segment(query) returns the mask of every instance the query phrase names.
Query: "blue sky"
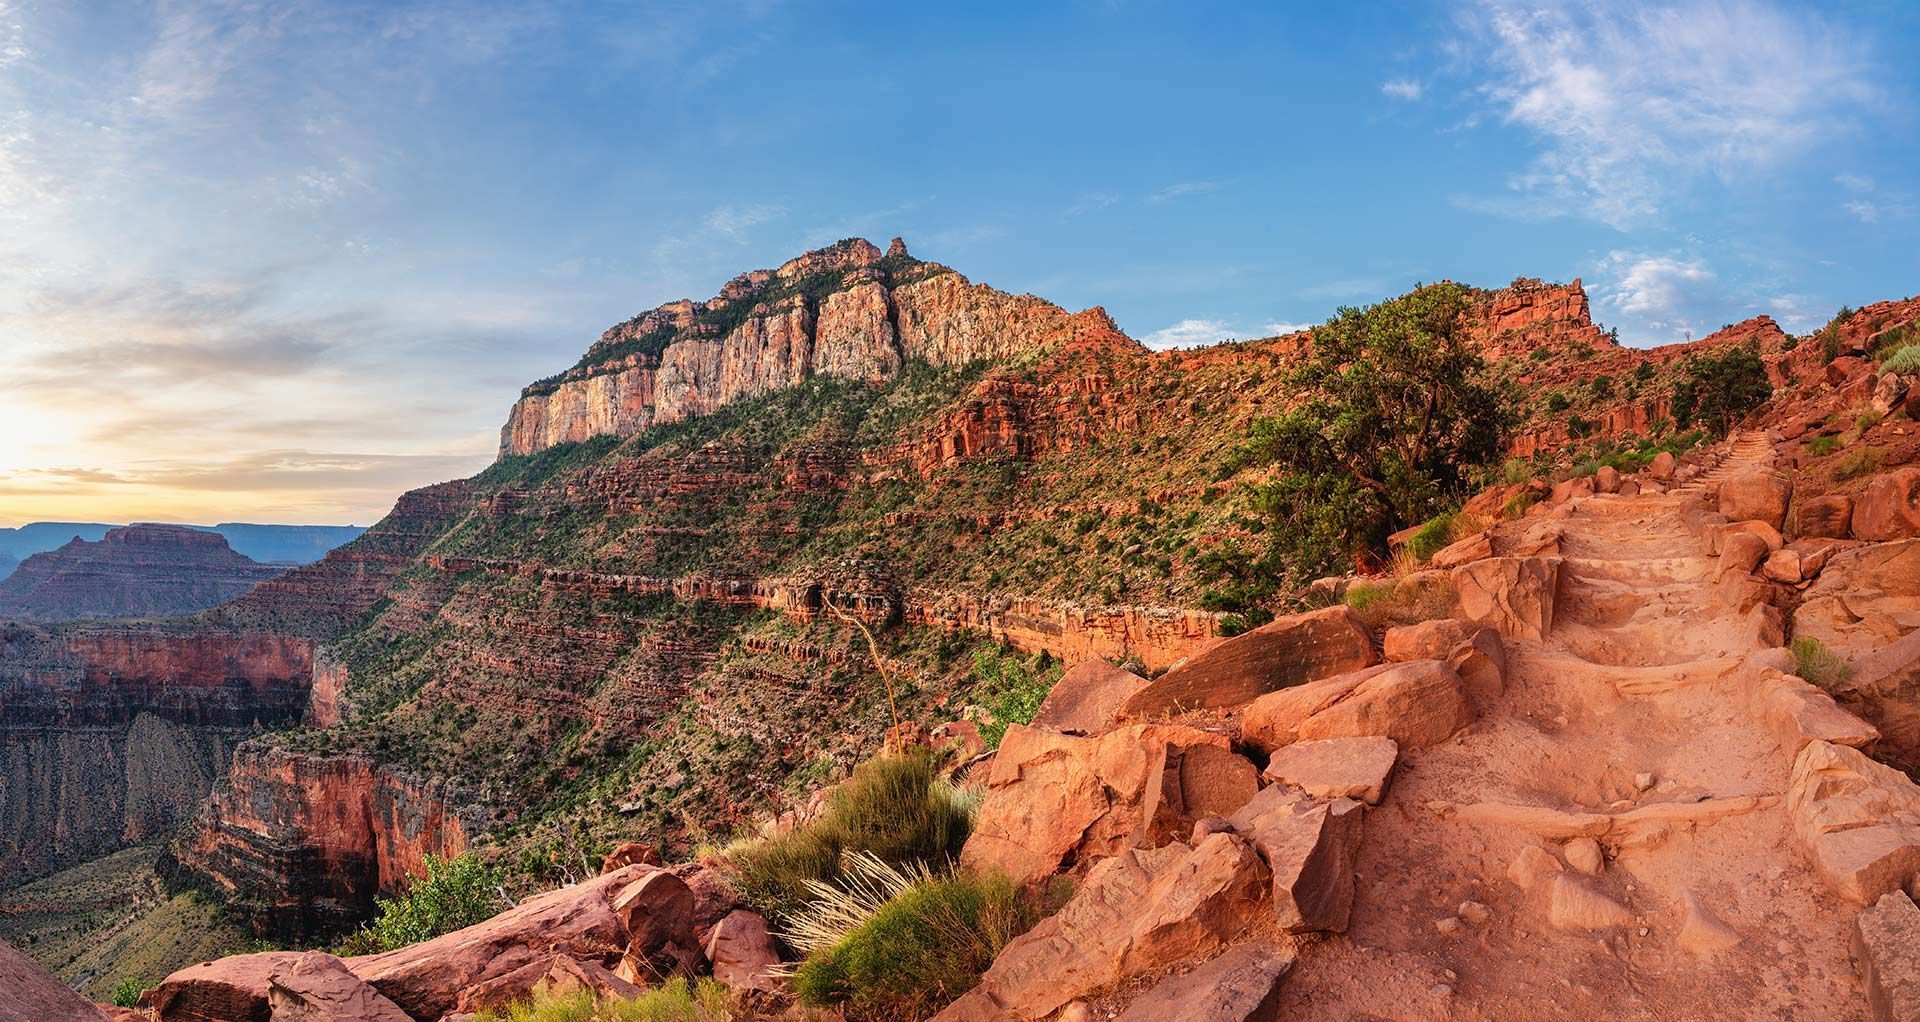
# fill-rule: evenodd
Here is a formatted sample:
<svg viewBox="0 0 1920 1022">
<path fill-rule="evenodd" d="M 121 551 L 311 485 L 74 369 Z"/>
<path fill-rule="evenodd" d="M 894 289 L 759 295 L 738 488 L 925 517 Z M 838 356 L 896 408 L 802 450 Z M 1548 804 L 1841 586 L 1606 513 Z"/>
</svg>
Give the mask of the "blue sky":
<svg viewBox="0 0 1920 1022">
<path fill-rule="evenodd" d="M 846 236 L 892 237 L 981 281 L 1076 308 L 1103 304 L 1132 335 L 1159 345 L 1262 335 L 1443 277 L 1494 287 L 1520 275 L 1586 280 L 1598 318 L 1634 343 L 1664 343 L 1763 311 L 1804 332 L 1846 305 L 1920 292 L 1920 106 L 1920 12 L 1892 1 L 1800 7 L 1762 2 L 1351 4 L 1063 3 L 1059 4 L 76 2 L 0 0 L 0 524 L 37 518 L 370 521 L 403 489 L 484 466 L 518 386 L 567 366 L 606 325 L 667 299 L 710 296 L 728 276 Z"/>
</svg>

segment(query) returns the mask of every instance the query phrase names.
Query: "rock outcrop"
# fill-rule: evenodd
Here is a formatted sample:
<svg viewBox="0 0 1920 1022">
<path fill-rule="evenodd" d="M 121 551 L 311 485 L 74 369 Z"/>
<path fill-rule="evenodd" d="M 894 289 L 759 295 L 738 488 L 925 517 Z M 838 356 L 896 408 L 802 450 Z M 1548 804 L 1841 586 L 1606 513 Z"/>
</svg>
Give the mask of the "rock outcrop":
<svg viewBox="0 0 1920 1022">
<path fill-rule="evenodd" d="M 1031 727 L 1010 727 L 994 759 L 974 830 L 963 851 L 962 862 L 970 867 L 998 870 L 1018 880 L 1038 879 L 1067 866 L 1084 866 L 1118 854 L 1154 836 L 1185 835 L 1197 819 L 1228 814 L 1251 798 L 1259 783 L 1254 765 L 1231 752 L 1226 737 L 1176 725 L 1133 725 L 1093 738 L 1073 737 Z"/>
<path fill-rule="evenodd" d="M 4 942 L 0 942 L 0 1022 L 108 1022 L 108 1014 L 49 975 L 34 961 Z"/>
<path fill-rule="evenodd" d="M 191 613 L 221 604 L 286 571 L 284 566 L 260 564 L 233 551 L 219 533 L 171 525 L 137 525 L 109 530 L 97 543 L 76 538 L 57 550 L 32 555 L 0 583 L 0 618 L 37 621 L 157 616 Z"/>
<path fill-rule="evenodd" d="M 610 329 L 573 370 L 526 389 L 502 431 L 501 455 L 529 454 L 557 444 L 633 432 L 709 413 L 732 402 L 797 384 L 815 376 L 887 380 L 912 360 L 942 367 L 1029 353 L 1066 339 L 1076 327 L 1076 316 L 1032 296 L 1012 296 L 970 282 L 947 268 L 912 259 L 901 246 L 890 256 L 864 240 L 851 239 L 781 265 L 735 278 L 713 300 L 674 302 Z M 1089 311 L 1088 325 L 1112 327 L 1101 312 Z"/>
<path fill-rule="evenodd" d="M 286 751 L 255 742 L 237 749 L 224 785 L 204 804 L 189 835 L 174 847 L 180 865 L 225 891 L 230 903 L 259 931 L 282 941 L 306 940 L 343 931 L 370 914 L 375 896 L 399 889 L 407 878 L 423 874 L 426 855 L 457 856 L 489 821 L 476 799 L 444 782 L 424 778 L 359 757 L 315 756 Z"/>
<path fill-rule="evenodd" d="M 1185 660 L 1128 698 L 1121 706 L 1121 717 L 1138 720 L 1182 711 L 1227 709 L 1240 706 L 1277 689 L 1366 667 L 1377 661 L 1371 632 L 1351 609 L 1342 605 L 1311 612 L 1284 616 L 1248 632 L 1209 646 Z"/>
</svg>

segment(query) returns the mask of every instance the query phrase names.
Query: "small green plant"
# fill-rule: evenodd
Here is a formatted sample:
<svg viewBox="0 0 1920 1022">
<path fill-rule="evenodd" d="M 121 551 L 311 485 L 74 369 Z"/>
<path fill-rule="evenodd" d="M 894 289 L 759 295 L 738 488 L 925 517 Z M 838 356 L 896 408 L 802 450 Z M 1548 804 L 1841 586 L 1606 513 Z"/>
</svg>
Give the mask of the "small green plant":
<svg viewBox="0 0 1920 1022">
<path fill-rule="evenodd" d="M 806 1004 L 840 1007 L 850 1022 L 886 1022 L 927 1017 L 974 986 L 1004 945 L 1036 923 L 1040 915 L 1036 900 L 1003 875 L 936 874 L 924 868 L 900 870 L 865 854 L 848 858 L 848 882 L 843 887 L 815 884 L 817 899 L 796 920 L 787 937 L 806 957 L 793 974 L 794 991 Z"/>
<path fill-rule="evenodd" d="M 1810 454 L 1816 457 L 1824 457 L 1840 449 L 1842 445 L 1840 438 L 1833 436 L 1821 436 L 1809 441 L 1807 449 Z"/>
<path fill-rule="evenodd" d="M 1410 624 L 1447 616 L 1452 612 L 1455 596 L 1450 586 L 1444 583 L 1418 583 L 1413 580 L 1357 581 L 1348 587 L 1341 600 L 1373 629 Z"/>
<path fill-rule="evenodd" d="M 736 842 L 724 852 L 740 894 L 752 906 L 778 920 L 788 918 L 813 897 L 813 884 L 838 882 L 844 860 L 850 853 L 868 852 L 891 864 L 943 863 L 957 856 L 970 831 L 973 801 L 940 777 L 931 753 L 917 752 L 905 755 L 875 757 L 858 766 L 848 780 L 833 790 L 821 815 L 786 832 Z"/>
<path fill-rule="evenodd" d="M 1879 448 L 1862 446 L 1851 449 L 1834 463 L 1833 476 L 1838 480 L 1848 480 L 1875 473 L 1884 462 L 1884 452 Z"/>
<path fill-rule="evenodd" d="M 1880 423 L 1884 418 L 1883 413 L 1870 408 L 1856 415 L 1855 422 L 1858 429 L 1864 433 Z"/>
<path fill-rule="evenodd" d="M 1508 498 L 1502 507 L 1502 516 L 1509 519 L 1520 517 L 1539 500 L 1538 495 L 1530 490 L 1521 490 Z"/>
<path fill-rule="evenodd" d="M 490 1009 L 475 1016 L 475 1022 L 742 1022 L 751 1017 L 740 1009 L 732 992 L 716 980 L 704 978 L 695 983 L 677 977 L 635 999 L 596 999 L 591 991 L 582 990 L 561 994 L 544 994 L 504 1009 Z"/>
<path fill-rule="evenodd" d="M 1829 689 L 1846 681 L 1851 677 L 1851 669 L 1844 659 L 1831 651 L 1819 639 L 1809 636 L 1792 639 L 1789 648 L 1796 660 L 1796 673 L 1805 680 L 1819 687 Z"/>
<path fill-rule="evenodd" d="M 1546 402 L 1546 406 L 1549 412 L 1559 412 L 1564 411 L 1570 407 L 1570 401 L 1561 391 L 1554 391 L 1549 394 Z"/>
<path fill-rule="evenodd" d="M 1420 561 L 1425 561 L 1452 542 L 1455 525 L 1455 515 L 1450 512 L 1436 516 L 1424 523 L 1407 542 L 1408 551 Z"/>
<path fill-rule="evenodd" d="M 989 748 L 997 748 L 1010 725 L 1029 723 L 1062 673 L 1061 666 L 1044 653 L 1028 658 L 1021 657 L 1008 650 L 997 651 L 983 648 L 975 652 L 973 660 L 973 676 L 977 683 L 974 698 L 987 712 L 990 719 L 981 723 L 980 731 Z"/>
<path fill-rule="evenodd" d="M 131 1009 L 137 1007 L 140 996 L 150 985 L 137 978 L 128 977 L 122 979 L 113 987 L 110 997 L 111 1003 L 118 1007 Z"/>
<path fill-rule="evenodd" d="M 499 888 L 502 881 L 498 872 L 469 852 L 445 859 L 428 853 L 425 858 L 425 875 L 414 879 L 403 894 L 396 898 L 375 900 L 380 914 L 362 930 L 350 936 L 341 944 L 342 953 L 350 955 L 385 952 L 414 944 L 484 921 L 500 908 Z"/>
</svg>

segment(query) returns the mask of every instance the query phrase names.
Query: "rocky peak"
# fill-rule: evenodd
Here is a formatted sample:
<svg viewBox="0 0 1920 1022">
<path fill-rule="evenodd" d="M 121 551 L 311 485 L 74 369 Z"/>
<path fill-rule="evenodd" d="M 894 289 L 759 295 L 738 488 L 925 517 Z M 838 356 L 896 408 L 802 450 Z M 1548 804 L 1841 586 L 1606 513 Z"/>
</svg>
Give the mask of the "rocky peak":
<svg viewBox="0 0 1920 1022">
<path fill-rule="evenodd" d="M 101 541 L 106 544 L 136 547 L 216 550 L 231 552 L 226 538 L 218 533 L 177 525 L 141 523 L 108 531 Z"/>
<path fill-rule="evenodd" d="M 872 266 L 882 259 L 882 251 L 864 238 L 848 238 L 830 246 L 803 254 L 781 265 L 775 273 L 780 280 L 789 280 L 836 270 L 844 271 Z"/>
<path fill-rule="evenodd" d="M 93 617 L 123 617 L 165 613 L 190 613 L 218 605 L 287 570 L 283 567 L 261 564 L 233 551 L 221 534 L 175 525 L 141 524 L 109 530 L 101 540 L 90 542 L 77 537 L 61 548 L 32 555 L 0 584 L 0 617 L 48 621 Z"/>
<path fill-rule="evenodd" d="M 903 260 L 911 258 L 903 239 L 896 235 L 890 242 L 886 257 L 890 260 Z"/>
</svg>

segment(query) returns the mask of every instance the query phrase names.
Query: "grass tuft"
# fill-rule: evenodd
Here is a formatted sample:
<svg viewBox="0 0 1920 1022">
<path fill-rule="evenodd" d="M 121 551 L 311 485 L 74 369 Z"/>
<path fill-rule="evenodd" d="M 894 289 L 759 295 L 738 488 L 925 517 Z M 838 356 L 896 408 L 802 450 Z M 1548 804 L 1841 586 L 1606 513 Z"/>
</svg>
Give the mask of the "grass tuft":
<svg viewBox="0 0 1920 1022">
<path fill-rule="evenodd" d="M 1796 673 L 1803 679 L 1825 690 L 1846 682 L 1851 676 L 1851 669 L 1844 659 L 1834 653 L 1816 638 L 1808 636 L 1794 638 L 1788 646 L 1796 661 Z"/>
<path fill-rule="evenodd" d="M 837 884 L 841 880 L 845 861 L 851 853 L 864 852 L 894 866 L 941 865 L 957 856 L 970 831 L 973 799 L 939 777 L 932 753 L 919 752 L 906 755 L 877 757 L 858 766 L 849 780 L 833 790 L 821 815 L 788 831 L 736 842 L 724 852 L 744 901 L 783 923 L 814 898 L 817 883 Z"/>
<path fill-rule="evenodd" d="M 676 978 L 637 998 L 597 1000 L 590 991 L 542 995 L 503 1010 L 486 1010 L 475 1016 L 474 1022 L 744 1022 L 752 1016 L 740 1009 L 731 991 L 713 979 L 703 977 L 697 984 Z"/>
<path fill-rule="evenodd" d="M 1004 946 L 1035 923 L 1042 914 L 1036 900 L 1003 875 L 934 874 L 923 867 L 901 870 L 867 854 L 849 855 L 844 886 L 814 885 L 818 900 L 799 915 L 787 939 L 808 955 L 793 973 L 793 989 L 806 1004 L 839 1007 L 851 1022 L 891 1022 L 925 1018 L 973 987 Z"/>
</svg>

